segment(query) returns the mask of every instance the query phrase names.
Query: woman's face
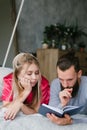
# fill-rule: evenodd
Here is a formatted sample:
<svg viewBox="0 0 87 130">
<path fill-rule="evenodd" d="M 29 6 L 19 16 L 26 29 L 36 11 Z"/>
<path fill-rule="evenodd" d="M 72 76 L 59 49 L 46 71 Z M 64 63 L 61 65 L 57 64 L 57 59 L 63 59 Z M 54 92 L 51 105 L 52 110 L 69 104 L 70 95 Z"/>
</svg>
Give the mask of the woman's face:
<svg viewBox="0 0 87 130">
<path fill-rule="evenodd" d="M 33 63 L 29 65 L 30 64 L 26 63 L 23 65 L 23 68 L 20 72 L 18 76 L 19 79 L 23 81 L 24 79 L 25 82 L 29 81 L 31 86 L 34 87 L 40 78 L 40 74 L 39 67 L 35 64 Z"/>
</svg>

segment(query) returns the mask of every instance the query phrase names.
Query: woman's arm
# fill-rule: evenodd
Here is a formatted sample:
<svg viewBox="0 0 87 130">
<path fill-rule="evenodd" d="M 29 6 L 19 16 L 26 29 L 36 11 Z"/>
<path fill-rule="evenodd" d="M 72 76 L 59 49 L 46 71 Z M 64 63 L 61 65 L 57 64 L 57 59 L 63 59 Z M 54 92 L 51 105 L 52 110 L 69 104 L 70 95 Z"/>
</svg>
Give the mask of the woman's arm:
<svg viewBox="0 0 87 130">
<path fill-rule="evenodd" d="M 24 101 L 27 97 L 29 93 L 29 91 L 25 90 L 19 95 L 18 96 L 18 97 L 11 102 L 8 102 L 4 101 L 3 104 L 4 107 L 7 107 L 7 111 L 5 112 L 4 117 L 7 121 L 9 119 L 13 120 L 17 114 L 21 109 L 22 106 L 24 106 L 23 101 L 24 103 Z"/>
<path fill-rule="evenodd" d="M 30 107 L 24 104 L 22 105 L 21 110 L 23 113 L 27 115 L 37 113 L 38 111 L 38 109 L 40 105 L 40 103 L 38 103 L 37 106 L 36 106 L 33 108 Z"/>
<path fill-rule="evenodd" d="M 37 106 L 36 105 L 34 109 L 29 107 L 29 106 L 26 105 L 19 101 L 21 100 L 17 99 L 16 100 L 12 102 L 8 105 L 7 106 L 7 111 L 5 113 L 4 117 L 7 121 L 8 119 L 12 120 L 16 117 L 17 113 L 21 110 L 24 114 L 29 115 L 27 114 L 32 114 L 37 113 L 39 107 L 39 103 Z"/>
<path fill-rule="evenodd" d="M 5 106 L 7 109 L 4 114 L 4 119 L 6 120 L 10 120 L 8 119 L 13 120 L 17 114 L 20 110 L 23 104 L 23 102 L 22 104 L 19 100 L 15 100 L 11 102 L 10 101 L 7 105 L 6 103 Z"/>
</svg>

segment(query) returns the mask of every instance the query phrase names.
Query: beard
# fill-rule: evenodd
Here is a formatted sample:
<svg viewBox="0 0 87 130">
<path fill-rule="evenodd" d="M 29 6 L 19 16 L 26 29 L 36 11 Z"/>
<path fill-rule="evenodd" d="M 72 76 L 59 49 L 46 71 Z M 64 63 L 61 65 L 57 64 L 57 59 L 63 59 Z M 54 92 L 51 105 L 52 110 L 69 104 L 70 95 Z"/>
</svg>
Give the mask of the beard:
<svg viewBox="0 0 87 130">
<path fill-rule="evenodd" d="M 61 83 L 61 91 L 68 88 L 69 90 L 69 88 L 73 88 L 73 90 L 71 94 L 72 96 L 72 98 L 76 96 L 78 92 L 79 88 L 79 86 L 78 79 L 75 84 L 73 86 L 69 86 L 66 88 L 63 87 Z"/>
</svg>

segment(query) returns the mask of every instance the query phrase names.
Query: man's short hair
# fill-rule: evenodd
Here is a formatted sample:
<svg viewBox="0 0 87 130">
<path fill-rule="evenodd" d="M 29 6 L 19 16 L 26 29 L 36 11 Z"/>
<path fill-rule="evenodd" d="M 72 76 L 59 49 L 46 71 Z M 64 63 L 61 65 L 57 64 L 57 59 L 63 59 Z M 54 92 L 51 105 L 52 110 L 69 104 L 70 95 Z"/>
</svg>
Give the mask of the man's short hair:
<svg viewBox="0 0 87 130">
<path fill-rule="evenodd" d="M 65 54 L 61 56 L 60 56 L 57 62 L 57 65 L 56 66 L 60 68 L 58 69 L 62 69 L 60 70 L 64 71 L 68 69 L 72 66 L 74 66 L 76 72 L 78 72 L 80 69 L 79 59 L 76 55 L 75 57 L 75 51 L 71 50 L 72 51 L 67 51 L 69 52 Z"/>
</svg>

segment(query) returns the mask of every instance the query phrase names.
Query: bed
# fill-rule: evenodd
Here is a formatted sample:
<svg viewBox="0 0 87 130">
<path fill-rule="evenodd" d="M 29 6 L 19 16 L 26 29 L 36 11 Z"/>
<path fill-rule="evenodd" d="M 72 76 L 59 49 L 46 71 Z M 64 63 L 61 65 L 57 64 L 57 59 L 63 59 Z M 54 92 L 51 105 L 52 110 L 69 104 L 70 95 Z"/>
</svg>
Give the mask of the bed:
<svg viewBox="0 0 87 130">
<path fill-rule="evenodd" d="M 46 130 L 44 129 L 49 130 L 87 130 L 87 116 L 85 115 L 79 115 L 79 114 L 72 117 L 73 119 L 73 123 L 72 125 L 60 126 L 55 124 L 50 121 L 49 120 L 49 119 L 43 116 L 38 113 L 37 114 L 25 115 L 21 112 L 20 111 L 14 120 L 7 120 L 7 122 L 4 118 L 4 113 L 6 109 L 5 108 L 1 108 L 3 109 L 0 109 L 0 130 Z M 22 0 L 21 3 L 19 10 L 14 26 L 10 40 L 8 46 L 5 57 L 3 63 L 1 68 L 0 66 L 0 105 L 2 105 L 1 95 L 2 95 L 3 78 L 6 75 L 12 72 L 13 70 L 10 68 L 6 68 L 5 66 L 7 59 L 10 49 L 13 39 L 15 32 L 19 19 L 22 9 L 24 2 L 24 0 Z"/>
<path fill-rule="evenodd" d="M 0 130 L 46 130 L 44 129 L 49 130 L 87 130 L 87 116 L 85 115 L 79 115 L 79 114 L 72 117 L 74 120 L 72 125 L 60 126 L 55 124 L 50 121 L 49 120 L 49 119 L 43 116 L 38 113 L 37 114 L 25 115 L 21 112 L 20 111 L 14 120 L 10 120 L 6 121 L 4 118 L 4 116 L 5 108 L 1 109 L 0 110 Z M 1 98 L 2 91 L 3 81 L 3 77 L 8 74 L 12 72 L 12 69 L 11 68 L 1 67 L 0 68 L 0 96 Z M 0 104 L 2 104 L 2 102 L 0 99 Z"/>
<path fill-rule="evenodd" d="M 15 119 L 11 121 L 12 120 L 5 121 L 2 114 L 1 116 L 0 114 L 0 130 L 46 130 L 44 129 L 49 130 L 87 130 L 87 123 L 77 123 L 70 125 L 63 126 L 59 126 L 51 122 L 45 117 L 42 116 L 38 114 L 29 115 L 25 115 L 21 113 L 15 118 Z"/>
</svg>

